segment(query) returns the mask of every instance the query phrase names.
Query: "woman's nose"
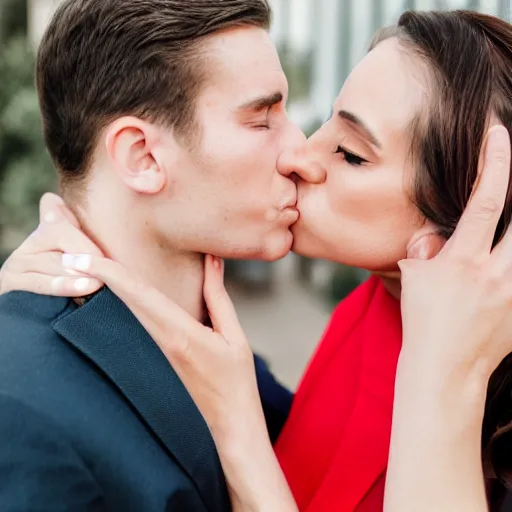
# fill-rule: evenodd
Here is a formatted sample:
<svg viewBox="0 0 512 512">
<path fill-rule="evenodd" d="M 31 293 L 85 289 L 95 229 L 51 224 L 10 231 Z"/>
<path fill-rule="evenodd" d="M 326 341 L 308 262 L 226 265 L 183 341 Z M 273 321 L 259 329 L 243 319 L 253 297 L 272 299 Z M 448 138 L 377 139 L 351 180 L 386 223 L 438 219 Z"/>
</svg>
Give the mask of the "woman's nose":
<svg viewBox="0 0 512 512">
<path fill-rule="evenodd" d="M 319 184 L 324 182 L 326 178 L 326 170 L 319 160 L 314 158 L 307 151 L 305 146 L 289 148 L 283 151 L 278 160 L 277 165 L 278 172 L 284 176 L 290 178 L 295 177 L 308 183 L 315 184 Z"/>
</svg>

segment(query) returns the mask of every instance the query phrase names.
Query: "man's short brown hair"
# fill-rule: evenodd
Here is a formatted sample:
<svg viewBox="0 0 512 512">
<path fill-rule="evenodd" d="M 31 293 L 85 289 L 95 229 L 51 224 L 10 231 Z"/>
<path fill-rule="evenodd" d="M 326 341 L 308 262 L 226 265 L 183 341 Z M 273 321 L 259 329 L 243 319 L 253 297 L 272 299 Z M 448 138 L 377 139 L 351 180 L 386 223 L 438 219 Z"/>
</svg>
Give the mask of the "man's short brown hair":
<svg viewBox="0 0 512 512">
<path fill-rule="evenodd" d="M 81 181 L 90 166 L 99 133 L 108 123 L 123 115 L 132 115 L 174 128 L 178 135 L 188 135 L 194 125 L 196 98 L 206 78 L 202 42 L 205 36 L 227 28 L 246 25 L 269 29 L 271 13 L 267 0 L 65 0 L 52 19 L 39 48 L 36 68 L 37 84 L 46 144 L 59 171 L 62 184 Z"/>
</svg>

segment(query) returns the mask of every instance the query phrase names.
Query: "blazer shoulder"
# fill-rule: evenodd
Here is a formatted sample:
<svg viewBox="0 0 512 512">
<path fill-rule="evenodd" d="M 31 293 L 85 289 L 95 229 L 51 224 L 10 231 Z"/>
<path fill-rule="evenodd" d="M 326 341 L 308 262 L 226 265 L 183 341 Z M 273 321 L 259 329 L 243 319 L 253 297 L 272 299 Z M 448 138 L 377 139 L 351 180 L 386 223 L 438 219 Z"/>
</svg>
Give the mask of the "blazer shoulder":
<svg viewBox="0 0 512 512">
<path fill-rule="evenodd" d="M 0 453 L 0 500 L 2 511 L 31 510 L 36 506 L 38 510 L 71 510 L 76 511 L 95 510 L 100 511 L 105 509 L 101 490 L 84 462 L 59 426 L 39 411 L 8 395 L 0 392 L 0 438 L 2 442 Z"/>
<path fill-rule="evenodd" d="M 39 295 L 31 293 L 14 291 L 0 296 L 0 324 L 2 328 L 0 332 L 0 351 L 6 340 L 17 338 L 30 338 L 45 333 L 52 336 L 56 336 L 53 330 L 53 322 L 69 313 L 77 307 L 71 299 Z"/>
<path fill-rule="evenodd" d="M 12 292 L 0 297 L 0 359 L 2 363 L 0 374 L 0 392 L 20 399 L 25 403 L 32 403 L 36 408 L 42 396 L 62 395 L 68 391 L 68 386 L 63 386 L 66 377 L 73 375 L 73 381 L 79 381 L 83 374 L 91 371 L 91 365 L 65 340 L 52 328 L 55 322 L 72 311 L 74 307 L 69 299 L 47 297 L 21 292 Z"/>
<path fill-rule="evenodd" d="M 25 316 L 35 316 L 48 319 L 56 318 L 73 304 L 73 299 L 62 297 L 57 297 L 22 291 L 12 291 L 7 293 L 0 295 L 0 314 L 4 315 Z"/>
</svg>

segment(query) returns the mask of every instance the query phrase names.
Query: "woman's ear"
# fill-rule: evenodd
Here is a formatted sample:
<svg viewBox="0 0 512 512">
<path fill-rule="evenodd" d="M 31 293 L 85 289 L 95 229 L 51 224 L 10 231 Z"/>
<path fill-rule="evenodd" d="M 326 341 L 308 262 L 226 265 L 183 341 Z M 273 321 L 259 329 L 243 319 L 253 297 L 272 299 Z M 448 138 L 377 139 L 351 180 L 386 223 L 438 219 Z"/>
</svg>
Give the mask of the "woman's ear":
<svg viewBox="0 0 512 512">
<path fill-rule="evenodd" d="M 426 220 L 424 225 L 414 233 L 409 242 L 407 248 L 407 259 L 414 259 L 427 260 L 436 256 L 444 246 L 447 240 L 440 233 L 439 227 L 430 221 Z"/>
<path fill-rule="evenodd" d="M 143 194 L 157 194 L 165 187 L 167 180 L 165 170 L 161 168 L 154 154 L 159 139 L 158 128 L 151 124 L 134 117 L 126 116 L 115 121 L 108 127 L 105 136 L 106 150 L 113 167 L 122 181 L 134 191 Z"/>
</svg>

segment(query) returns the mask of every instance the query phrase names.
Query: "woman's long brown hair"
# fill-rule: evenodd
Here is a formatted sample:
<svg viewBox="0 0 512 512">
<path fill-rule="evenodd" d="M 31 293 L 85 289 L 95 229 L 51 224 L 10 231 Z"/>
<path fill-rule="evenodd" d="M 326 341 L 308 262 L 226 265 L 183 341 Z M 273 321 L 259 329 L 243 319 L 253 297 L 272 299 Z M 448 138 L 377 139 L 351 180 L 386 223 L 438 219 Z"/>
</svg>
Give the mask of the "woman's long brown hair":
<svg viewBox="0 0 512 512">
<path fill-rule="evenodd" d="M 447 237 L 452 234 L 469 199 L 477 176 L 480 152 L 491 117 L 496 116 L 512 135 L 512 25 L 496 17 L 469 11 L 435 11 L 431 12 L 407 12 L 402 15 L 397 25 L 381 32 L 374 41 L 372 47 L 388 37 L 398 37 L 405 51 L 417 57 L 425 70 L 427 103 L 423 112 L 419 113 L 411 124 L 411 153 L 413 166 L 411 194 L 413 200 L 425 217 L 439 226 L 440 232 Z M 496 476 L 506 485 L 512 485 L 512 355 L 509 355 L 495 371 L 489 382 L 482 434 L 483 462 L 489 476 Z M 512 215 L 512 179 L 508 189 L 505 207 L 496 231 L 494 244 L 499 242 L 510 223 Z M 465 340 L 453 340 L 455 344 Z"/>
</svg>

